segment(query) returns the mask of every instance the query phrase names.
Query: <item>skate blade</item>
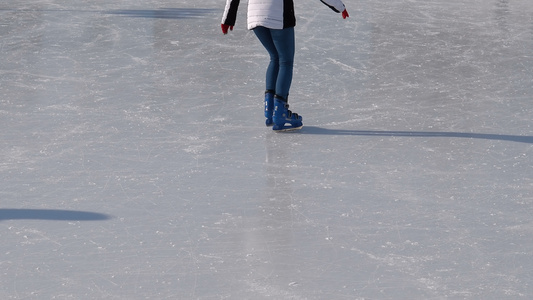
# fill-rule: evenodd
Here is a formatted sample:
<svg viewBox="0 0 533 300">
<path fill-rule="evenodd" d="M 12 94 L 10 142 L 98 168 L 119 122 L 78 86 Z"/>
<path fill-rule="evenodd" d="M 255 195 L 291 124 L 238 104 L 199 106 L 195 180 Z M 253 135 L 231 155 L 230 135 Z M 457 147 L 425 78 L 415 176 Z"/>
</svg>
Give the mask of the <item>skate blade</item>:
<svg viewBox="0 0 533 300">
<path fill-rule="evenodd" d="M 273 131 L 278 132 L 289 132 L 298 130 L 302 129 L 303 125 L 296 127 L 289 127 L 277 130 L 273 130 Z"/>
</svg>

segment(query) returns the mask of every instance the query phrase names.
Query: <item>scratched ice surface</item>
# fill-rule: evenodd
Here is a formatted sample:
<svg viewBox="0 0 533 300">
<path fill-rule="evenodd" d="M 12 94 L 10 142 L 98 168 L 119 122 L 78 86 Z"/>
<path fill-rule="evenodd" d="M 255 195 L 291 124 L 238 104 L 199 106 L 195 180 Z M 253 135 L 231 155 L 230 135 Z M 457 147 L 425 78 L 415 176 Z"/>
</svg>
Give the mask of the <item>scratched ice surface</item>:
<svg viewBox="0 0 533 300">
<path fill-rule="evenodd" d="M 317 1 L 295 1 L 298 18 L 295 75 L 290 97 L 291 109 L 303 115 L 305 127 L 298 133 L 277 134 L 265 127 L 262 112 L 263 77 L 268 58 L 253 34 L 245 29 L 246 0 L 241 6 L 236 30 L 224 37 L 218 28 L 225 0 L 144 1 L 0 0 L 0 298 L 5 299 L 529 299 L 533 298 L 533 102 L 533 3 L 529 0 L 428 1 L 424 0 L 345 1 L 351 16 L 347 21 Z"/>
</svg>

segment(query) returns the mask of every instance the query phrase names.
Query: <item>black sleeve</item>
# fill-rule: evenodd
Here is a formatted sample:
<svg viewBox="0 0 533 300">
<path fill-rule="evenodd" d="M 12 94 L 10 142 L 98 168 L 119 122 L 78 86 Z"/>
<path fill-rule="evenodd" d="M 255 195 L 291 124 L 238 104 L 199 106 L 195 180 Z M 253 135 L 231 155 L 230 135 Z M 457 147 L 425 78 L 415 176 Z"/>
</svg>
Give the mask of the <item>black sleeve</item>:
<svg viewBox="0 0 533 300">
<path fill-rule="evenodd" d="M 225 18 L 224 23 L 225 25 L 234 26 L 235 24 L 237 15 L 238 7 L 240 3 L 240 0 L 232 0 L 229 7 L 226 19 Z"/>
<path fill-rule="evenodd" d="M 321 2 L 333 10 L 334 12 L 339 13 L 341 12 L 337 10 L 334 6 L 330 5 L 324 1 L 322 0 L 320 0 Z"/>
</svg>

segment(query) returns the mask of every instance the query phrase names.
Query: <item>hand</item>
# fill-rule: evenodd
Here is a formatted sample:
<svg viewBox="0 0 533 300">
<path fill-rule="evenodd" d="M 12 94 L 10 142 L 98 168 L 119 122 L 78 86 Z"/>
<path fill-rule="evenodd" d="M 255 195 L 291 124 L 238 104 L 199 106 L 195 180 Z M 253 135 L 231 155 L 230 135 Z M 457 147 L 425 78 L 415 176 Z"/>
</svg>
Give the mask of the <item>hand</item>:
<svg viewBox="0 0 533 300">
<path fill-rule="evenodd" d="M 222 24 L 221 23 L 221 27 L 223 34 L 227 34 L 228 32 L 228 28 L 231 32 L 233 30 L 233 26 Z"/>
<path fill-rule="evenodd" d="M 342 15 L 343 19 L 347 19 L 345 18 L 349 17 L 349 15 L 346 9 L 342 12 Z"/>
</svg>

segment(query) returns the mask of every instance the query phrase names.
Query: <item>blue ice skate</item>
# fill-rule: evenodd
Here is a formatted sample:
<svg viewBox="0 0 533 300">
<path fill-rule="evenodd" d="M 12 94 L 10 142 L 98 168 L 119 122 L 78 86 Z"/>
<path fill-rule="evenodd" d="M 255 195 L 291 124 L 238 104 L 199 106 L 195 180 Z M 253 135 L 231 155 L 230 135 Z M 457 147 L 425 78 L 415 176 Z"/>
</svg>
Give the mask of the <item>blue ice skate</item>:
<svg viewBox="0 0 533 300">
<path fill-rule="evenodd" d="M 302 117 L 288 109 L 289 107 L 287 101 L 280 97 L 276 96 L 274 97 L 273 126 L 273 131 L 289 131 L 303 128 Z"/>
<path fill-rule="evenodd" d="M 272 126 L 273 124 L 273 118 L 274 98 L 274 92 L 270 90 L 265 91 L 264 110 L 264 115 L 266 118 L 266 126 Z"/>
</svg>

